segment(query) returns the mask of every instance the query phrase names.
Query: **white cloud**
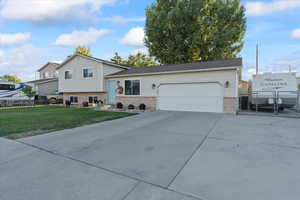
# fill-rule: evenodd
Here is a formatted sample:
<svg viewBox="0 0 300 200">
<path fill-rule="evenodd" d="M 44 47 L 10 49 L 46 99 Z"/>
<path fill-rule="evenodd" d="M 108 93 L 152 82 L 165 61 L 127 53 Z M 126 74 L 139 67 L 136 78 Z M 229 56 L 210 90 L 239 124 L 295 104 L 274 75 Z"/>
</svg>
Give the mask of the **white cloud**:
<svg viewBox="0 0 300 200">
<path fill-rule="evenodd" d="M 300 39 L 300 29 L 296 29 L 292 31 L 292 33 L 291 37 L 295 39 Z"/>
<path fill-rule="evenodd" d="M 142 27 L 134 27 L 136 28 L 132 28 L 120 41 L 121 44 L 131 46 L 144 46 L 144 41 L 145 35 L 144 28 Z"/>
<path fill-rule="evenodd" d="M 247 2 L 245 6 L 246 8 L 246 14 L 249 16 L 259 16 L 266 15 L 278 12 L 282 12 L 288 10 L 297 9 L 295 8 L 300 8 L 300 1 L 298 0 L 274 0 L 270 2 L 257 1 L 251 2 Z"/>
<path fill-rule="evenodd" d="M 100 37 L 109 33 L 111 31 L 104 29 L 100 29 L 98 30 L 94 28 L 90 28 L 89 30 L 85 31 L 80 31 L 76 30 L 69 34 L 63 34 L 59 36 L 53 44 L 54 45 L 66 47 L 76 47 L 80 45 L 87 46 L 92 44 L 96 42 Z"/>
<path fill-rule="evenodd" d="M 22 33 L 8 34 L 0 33 L 0 46 L 7 46 L 11 45 L 20 44 L 25 42 L 31 38 L 31 34 L 29 33 Z"/>
<path fill-rule="evenodd" d="M 106 4 L 111 4 L 118 0 L 2 0 L 0 3 L 0 17 L 8 19 L 23 20 L 27 20 L 35 22 L 40 22 L 50 20 L 54 20 L 61 19 L 67 16 L 74 17 L 79 17 L 88 16 L 99 11 L 102 6 Z"/>
<path fill-rule="evenodd" d="M 104 18 L 103 21 L 108 21 L 116 23 L 123 24 L 130 22 L 143 22 L 145 21 L 145 17 L 128 18 L 127 18 L 120 16 L 114 16 L 112 17 Z"/>
<path fill-rule="evenodd" d="M 5 52 L 0 53 L 0 76 L 6 74 L 15 75 L 19 77 L 24 81 L 33 80 L 35 77 L 35 71 L 47 62 L 49 61 L 48 55 L 47 53 L 42 50 L 44 49 L 37 48 L 31 45 L 25 45 L 20 47 L 16 48 L 4 53 Z"/>
</svg>

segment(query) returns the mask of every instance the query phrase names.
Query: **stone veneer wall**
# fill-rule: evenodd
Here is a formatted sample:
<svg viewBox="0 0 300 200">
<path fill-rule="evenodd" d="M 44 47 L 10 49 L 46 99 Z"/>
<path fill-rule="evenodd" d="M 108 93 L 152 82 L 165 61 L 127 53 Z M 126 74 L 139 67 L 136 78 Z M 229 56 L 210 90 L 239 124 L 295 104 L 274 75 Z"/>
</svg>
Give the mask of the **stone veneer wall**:
<svg viewBox="0 0 300 200">
<path fill-rule="evenodd" d="M 69 100 L 70 96 L 77 96 L 78 98 L 78 105 L 80 105 L 81 106 L 84 101 L 87 101 L 88 102 L 90 96 L 95 97 L 97 96 L 98 98 L 98 100 L 100 100 L 104 101 L 104 103 L 106 102 L 107 94 L 105 93 L 95 93 L 97 92 L 93 93 L 92 92 L 88 93 L 64 93 L 63 96 L 64 104 L 66 100 Z"/>
<path fill-rule="evenodd" d="M 151 111 L 155 111 L 156 109 L 156 97 L 138 97 L 132 96 L 134 97 L 126 96 L 118 96 L 117 98 L 117 102 L 121 102 L 124 106 L 126 109 L 130 103 L 131 104 L 137 107 L 141 104 L 145 104 L 146 105 L 146 109 Z"/>
<path fill-rule="evenodd" d="M 239 101 L 238 98 L 234 97 L 224 97 L 224 113 L 231 114 L 237 114 L 239 105 Z"/>
</svg>

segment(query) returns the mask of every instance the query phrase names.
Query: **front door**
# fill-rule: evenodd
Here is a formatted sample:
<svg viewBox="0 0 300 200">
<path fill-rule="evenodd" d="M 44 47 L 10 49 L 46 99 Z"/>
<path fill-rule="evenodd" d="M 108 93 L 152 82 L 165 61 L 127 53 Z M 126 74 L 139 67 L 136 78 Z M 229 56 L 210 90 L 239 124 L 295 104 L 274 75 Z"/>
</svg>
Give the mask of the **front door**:
<svg viewBox="0 0 300 200">
<path fill-rule="evenodd" d="M 108 80 L 107 85 L 108 98 L 108 102 L 106 103 L 111 104 L 115 104 L 116 102 L 116 93 L 117 85 L 117 81 L 112 80 Z"/>
</svg>

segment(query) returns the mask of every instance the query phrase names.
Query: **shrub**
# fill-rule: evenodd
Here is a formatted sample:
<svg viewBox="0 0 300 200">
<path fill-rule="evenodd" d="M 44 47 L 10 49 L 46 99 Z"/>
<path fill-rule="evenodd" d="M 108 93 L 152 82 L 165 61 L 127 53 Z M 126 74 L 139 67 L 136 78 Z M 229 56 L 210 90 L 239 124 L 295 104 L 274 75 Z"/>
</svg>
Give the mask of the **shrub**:
<svg viewBox="0 0 300 200">
<path fill-rule="evenodd" d="M 89 105 L 90 104 L 86 101 L 85 101 L 82 103 L 83 107 L 88 107 Z"/>
<path fill-rule="evenodd" d="M 128 104 L 128 109 L 131 110 L 135 109 L 135 106 L 131 104 L 129 106 Z"/>
<path fill-rule="evenodd" d="M 120 102 L 119 101 L 116 105 L 117 109 L 123 109 L 123 104 Z"/>
<path fill-rule="evenodd" d="M 139 109 L 145 111 L 146 109 L 146 105 L 143 103 L 139 105 Z"/>
</svg>

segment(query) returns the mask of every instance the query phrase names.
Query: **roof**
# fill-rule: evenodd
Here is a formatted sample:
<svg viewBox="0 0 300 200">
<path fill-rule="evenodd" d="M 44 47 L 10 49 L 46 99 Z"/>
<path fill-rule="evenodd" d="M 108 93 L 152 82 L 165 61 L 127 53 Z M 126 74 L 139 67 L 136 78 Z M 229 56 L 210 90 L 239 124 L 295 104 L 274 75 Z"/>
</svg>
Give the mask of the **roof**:
<svg viewBox="0 0 300 200">
<path fill-rule="evenodd" d="M 236 59 L 221 60 L 202 62 L 198 62 L 185 64 L 181 64 L 163 65 L 153 67 L 133 68 L 123 71 L 112 74 L 107 76 L 108 77 L 129 76 L 154 74 L 169 73 L 187 72 L 192 71 L 204 71 L 217 70 L 242 67 L 242 58 L 234 58 Z"/>
<path fill-rule="evenodd" d="M 49 78 L 47 79 L 42 79 L 26 82 L 29 83 L 39 84 L 43 83 L 55 81 L 58 81 L 58 78 Z"/>
<path fill-rule="evenodd" d="M 93 60 L 97 62 L 106 64 L 112 66 L 124 69 L 131 69 L 128 67 L 116 64 L 110 61 L 104 60 L 97 58 L 93 57 L 80 54 L 76 53 L 75 54 L 67 58 L 63 63 L 59 65 L 57 69 L 60 69 L 61 68 L 66 64 L 77 56 L 78 56 L 88 59 Z"/>
<path fill-rule="evenodd" d="M 43 66 L 39 69 L 36 71 L 40 72 L 44 69 L 49 65 L 52 64 L 52 65 L 56 65 L 56 67 L 60 67 L 58 66 L 61 64 L 53 62 L 49 62 Z"/>
</svg>

